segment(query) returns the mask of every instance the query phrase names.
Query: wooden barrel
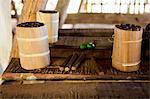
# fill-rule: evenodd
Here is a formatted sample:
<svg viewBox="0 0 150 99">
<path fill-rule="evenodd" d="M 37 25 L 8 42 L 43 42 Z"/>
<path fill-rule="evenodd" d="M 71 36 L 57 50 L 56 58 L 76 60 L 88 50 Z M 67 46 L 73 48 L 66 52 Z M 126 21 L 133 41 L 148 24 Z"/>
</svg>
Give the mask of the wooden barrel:
<svg viewBox="0 0 150 99">
<path fill-rule="evenodd" d="M 41 22 L 47 25 L 48 29 L 48 39 L 49 43 L 54 43 L 58 41 L 58 34 L 59 20 L 59 13 L 56 11 L 51 11 L 43 10 L 39 10 L 41 11 L 37 12 L 37 21 Z"/>
<path fill-rule="evenodd" d="M 138 30 L 140 31 L 135 31 L 119 29 L 120 28 L 115 27 L 114 32 L 114 42 L 113 46 L 112 61 L 112 66 L 117 69 L 121 71 L 129 72 L 133 71 L 137 71 L 139 68 L 140 64 L 141 50 L 142 34 L 142 29 Z"/>
<path fill-rule="evenodd" d="M 42 23 L 36 22 L 26 22 L 24 23 L 18 24 L 16 29 L 18 45 L 19 47 L 19 53 L 20 57 L 21 65 L 24 69 L 30 70 L 31 69 L 35 69 L 42 68 L 50 64 L 50 54 L 48 43 L 48 37 L 47 30 L 46 26 Z"/>
</svg>

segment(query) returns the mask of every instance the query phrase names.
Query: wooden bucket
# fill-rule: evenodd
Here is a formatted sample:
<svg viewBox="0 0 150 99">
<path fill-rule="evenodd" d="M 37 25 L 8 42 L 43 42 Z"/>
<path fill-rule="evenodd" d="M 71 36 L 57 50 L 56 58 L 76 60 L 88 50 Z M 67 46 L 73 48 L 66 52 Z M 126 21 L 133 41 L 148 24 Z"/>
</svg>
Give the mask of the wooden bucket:
<svg viewBox="0 0 150 99">
<path fill-rule="evenodd" d="M 120 29 L 116 27 L 115 26 L 114 33 L 114 41 L 113 45 L 112 62 L 112 66 L 117 69 L 121 71 L 129 72 L 133 71 L 137 71 L 139 69 L 141 53 L 142 34 L 142 29 L 138 31 L 124 30 Z"/>
<path fill-rule="evenodd" d="M 48 39 L 47 30 L 46 26 L 42 23 L 36 22 L 25 22 L 27 23 L 22 23 L 17 25 L 16 31 L 17 35 L 17 39 L 19 48 L 19 53 L 20 57 L 21 65 L 24 69 L 30 70 L 31 69 L 35 69 L 42 68 L 50 64 L 50 53 L 48 43 Z"/>
<path fill-rule="evenodd" d="M 37 12 L 37 21 L 41 22 L 47 25 L 48 29 L 48 39 L 49 43 L 54 43 L 58 41 L 58 34 L 59 20 L 59 13 L 57 11 L 53 11 L 39 10 L 41 11 Z"/>
</svg>

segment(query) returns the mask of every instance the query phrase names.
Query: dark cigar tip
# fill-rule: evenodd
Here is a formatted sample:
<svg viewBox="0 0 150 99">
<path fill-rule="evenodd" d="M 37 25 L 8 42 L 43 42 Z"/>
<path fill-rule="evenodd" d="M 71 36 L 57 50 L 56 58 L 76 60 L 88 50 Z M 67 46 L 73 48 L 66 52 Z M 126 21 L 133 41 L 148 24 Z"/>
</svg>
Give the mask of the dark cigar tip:
<svg viewBox="0 0 150 99">
<path fill-rule="evenodd" d="M 75 71 L 76 69 L 77 68 L 73 66 L 71 69 L 71 70 Z"/>
<path fill-rule="evenodd" d="M 69 67 L 65 67 L 65 70 L 66 72 L 70 70 L 70 68 Z"/>
<path fill-rule="evenodd" d="M 21 23 L 16 26 L 18 27 L 39 27 L 44 26 L 44 23 L 38 22 L 23 22 L 25 23 Z"/>
<path fill-rule="evenodd" d="M 122 24 L 118 25 L 115 25 L 115 27 L 116 27 L 123 30 L 127 30 L 136 31 L 140 31 L 141 29 L 141 27 L 137 25 L 133 24 Z"/>
</svg>

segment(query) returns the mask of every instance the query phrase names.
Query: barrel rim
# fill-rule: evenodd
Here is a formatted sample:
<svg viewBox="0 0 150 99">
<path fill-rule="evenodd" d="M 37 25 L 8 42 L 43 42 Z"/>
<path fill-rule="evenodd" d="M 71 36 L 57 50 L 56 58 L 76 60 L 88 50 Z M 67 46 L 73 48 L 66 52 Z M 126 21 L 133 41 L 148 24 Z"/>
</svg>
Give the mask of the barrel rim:
<svg viewBox="0 0 150 99">
<path fill-rule="evenodd" d="M 116 23 L 115 28 L 123 31 L 128 31 L 132 32 L 130 31 L 135 32 L 143 31 L 143 29 L 142 26 L 140 30 L 133 31 L 131 30 L 127 30 L 121 29 L 117 27 L 119 25 L 117 24 Z"/>
<path fill-rule="evenodd" d="M 35 21 L 31 22 L 24 22 L 17 24 L 17 27 L 28 28 L 37 28 L 45 26 L 45 24 L 41 22 Z M 36 26 L 30 26 L 26 24 L 28 23 L 34 23 L 32 24 L 38 23 L 40 25 Z"/>
<path fill-rule="evenodd" d="M 59 12 L 56 10 L 39 10 L 39 12 L 47 14 L 55 14 Z"/>
</svg>

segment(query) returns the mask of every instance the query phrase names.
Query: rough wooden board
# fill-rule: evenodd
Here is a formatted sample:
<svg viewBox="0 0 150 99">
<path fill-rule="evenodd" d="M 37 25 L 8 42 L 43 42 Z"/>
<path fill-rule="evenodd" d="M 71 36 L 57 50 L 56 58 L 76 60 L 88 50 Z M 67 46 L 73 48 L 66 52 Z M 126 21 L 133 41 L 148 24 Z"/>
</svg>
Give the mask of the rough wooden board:
<svg viewBox="0 0 150 99">
<path fill-rule="evenodd" d="M 150 95 L 149 93 L 150 83 L 111 83 L 87 82 L 65 82 L 54 81 L 52 82 L 47 82 L 43 84 L 21 85 L 4 85 L 0 86 L 0 98 L 3 99 L 101 99 L 99 98 L 106 99 L 149 99 Z M 13 92 L 12 90 L 13 88 Z"/>
<path fill-rule="evenodd" d="M 149 13 L 147 14 L 140 14 L 142 15 L 136 14 L 113 14 L 109 13 L 111 14 L 106 13 L 108 14 L 102 13 L 79 13 L 77 14 L 68 14 L 68 16 L 65 23 L 70 24 L 85 23 L 96 23 L 100 24 L 101 23 L 110 24 L 114 24 L 127 23 L 136 24 L 144 26 L 149 22 L 150 22 Z"/>
<path fill-rule="evenodd" d="M 90 37 L 112 37 L 112 36 L 114 32 L 114 30 L 112 29 L 59 29 L 59 36 L 72 36 L 83 37 L 81 36 Z"/>
<path fill-rule="evenodd" d="M 73 46 L 74 48 L 74 46 L 79 48 L 80 44 L 92 42 L 95 42 L 96 44 L 96 48 L 98 49 L 102 49 L 100 48 L 104 49 L 108 49 L 112 48 L 112 44 L 114 44 L 110 41 L 111 37 L 77 37 L 71 36 L 73 37 L 67 36 L 63 36 L 65 37 L 59 37 L 59 41 L 54 44 L 55 45 L 62 45 Z"/>
<path fill-rule="evenodd" d="M 99 74 L 91 73 L 96 70 L 94 69 L 92 69 L 90 63 L 91 65 L 91 61 L 89 59 L 82 64 L 80 69 L 77 71 L 73 73 L 69 74 L 62 74 L 57 70 L 52 70 L 47 67 L 39 70 L 25 70 L 21 68 L 19 63 L 19 59 L 13 59 L 11 63 L 3 75 L 3 79 L 8 80 L 14 80 L 29 79 L 32 80 L 37 79 L 54 80 L 75 80 L 73 79 L 80 80 L 84 80 L 95 79 L 115 80 L 137 80 L 149 80 L 148 69 L 147 71 L 148 66 L 146 65 L 142 65 L 140 70 L 136 72 L 127 73 L 121 72 L 116 70 L 111 67 L 111 61 L 107 59 L 102 60 L 104 59 L 99 60 L 99 58 L 97 61 L 99 65 L 98 66 L 98 67 L 103 74 Z M 55 63 L 56 67 L 57 66 L 61 64 L 60 58 L 53 58 L 53 65 L 52 63 L 53 67 Z M 59 60 L 60 62 L 57 61 Z M 51 70 L 51 74 L 50 72 Z M 31 76 L 31 79 L 30 78 Z"/>
</svg>

